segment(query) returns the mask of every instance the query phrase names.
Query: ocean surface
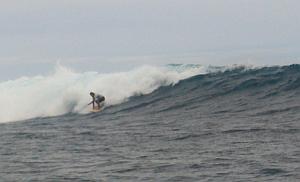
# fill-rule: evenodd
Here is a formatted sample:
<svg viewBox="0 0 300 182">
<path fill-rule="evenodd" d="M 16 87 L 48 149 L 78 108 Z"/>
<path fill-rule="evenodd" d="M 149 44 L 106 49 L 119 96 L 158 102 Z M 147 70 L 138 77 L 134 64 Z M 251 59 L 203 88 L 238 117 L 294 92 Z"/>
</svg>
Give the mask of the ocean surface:
<svg viewBox="0 0 300 182">
<path fill-rule="evenodd" d="M 300 181 L 300 65 L 279 66 L 255 68 L 238 67 L 227 69 L 219 68 L 203 70 L 194 65 L 185 66 L 171 65 L 171 72 L 151 67 L 144 67 L 131 72 L 106 75 L 95 73 L 79 74 L 63 69 L 49 76 L 39 76 L 32 78 L 26 78 L 0 83 L 0 98 L 2 110 L 0 114 L 0 181 L 123 181 L 185 181 L 214 181 L 226 182 L 249 181 Z M 89 108 L 81 107 L 90 101 L 88 93 L 92 86 L 107 97 L 106 108 L 100 113 L 89 113 Z M 3 96 L 11 92 L 9 98 Z M 61 113 L 52 108 L 60 108 Z M 68 89 L 68 94 L 62 93 Z M 12 105 L 18 105 L 16 110 Z"/>
</svg>

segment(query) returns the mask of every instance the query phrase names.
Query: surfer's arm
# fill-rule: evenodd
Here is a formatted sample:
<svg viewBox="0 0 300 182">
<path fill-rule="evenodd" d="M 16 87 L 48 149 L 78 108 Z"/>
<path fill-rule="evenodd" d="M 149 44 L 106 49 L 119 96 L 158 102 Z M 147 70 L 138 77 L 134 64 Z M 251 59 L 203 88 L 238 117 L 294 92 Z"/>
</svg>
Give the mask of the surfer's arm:
<svg viewBox="0 0 300 182">
<path fill-rule="evenodd" d="M 88 105 L 92 104 L 94 101 L 91 101 Z"/>
</svg>

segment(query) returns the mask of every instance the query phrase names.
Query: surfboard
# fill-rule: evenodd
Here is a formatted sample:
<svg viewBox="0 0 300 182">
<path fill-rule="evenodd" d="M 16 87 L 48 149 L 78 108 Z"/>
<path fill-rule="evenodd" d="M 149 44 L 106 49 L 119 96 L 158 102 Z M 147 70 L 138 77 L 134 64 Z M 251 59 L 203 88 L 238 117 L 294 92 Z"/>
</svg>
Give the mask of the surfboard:
<svg viewBox="0 0 300 182">
<path fill-rule="evenodd" d="M 91 109 L 90 112 L 94 112 L 92 113 L 103 111 L 105 107 L 104 103 L 100 108 L 101 109 L 97 109 L 97 106 L 95 109 Z"/>
<path fill-rule="evenodd" d="M 102 110 L 100 109 L 93 109 L 89 112 L 100 112 Z"/>
</svg>

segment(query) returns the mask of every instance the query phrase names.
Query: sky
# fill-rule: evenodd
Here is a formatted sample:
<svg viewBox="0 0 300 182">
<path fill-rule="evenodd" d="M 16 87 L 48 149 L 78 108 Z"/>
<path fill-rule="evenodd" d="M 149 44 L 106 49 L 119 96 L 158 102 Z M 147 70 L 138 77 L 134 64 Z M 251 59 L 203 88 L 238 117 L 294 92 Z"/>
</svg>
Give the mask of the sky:
<svg viewBox="0 0 300 182">
<path fill-rule="evenodd" d="M 300 63 L 300 55 L 299 51 L 300 43 L 300 0 L 294 0 L 11 0 L 9 1 L 0 1 L 0 80 L 14 79 L 23 75 L 33 75 L 46 73 L 54 67 L 57 62 L 79 71 L 94 71 L 105 72 L 126 70 L 143 64 L 160 65 L 171 63 L 185 63 L 221 65 L 240 64 L 249 64 L 270 65 Z"/>
</svg>

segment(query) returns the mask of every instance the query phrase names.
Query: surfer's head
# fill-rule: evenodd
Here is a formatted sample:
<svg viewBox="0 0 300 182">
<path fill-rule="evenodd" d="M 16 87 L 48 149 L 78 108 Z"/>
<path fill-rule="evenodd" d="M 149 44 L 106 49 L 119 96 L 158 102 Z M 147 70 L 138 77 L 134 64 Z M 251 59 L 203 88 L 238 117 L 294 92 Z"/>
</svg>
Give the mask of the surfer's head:
<svg viewBox="0 0 300 182">
<path fill-rule="evenodd" d="M 93 98 L 95 95 L 95 93 L 94 92 L 90 92 L 90 94 Z"/>
</svg>

